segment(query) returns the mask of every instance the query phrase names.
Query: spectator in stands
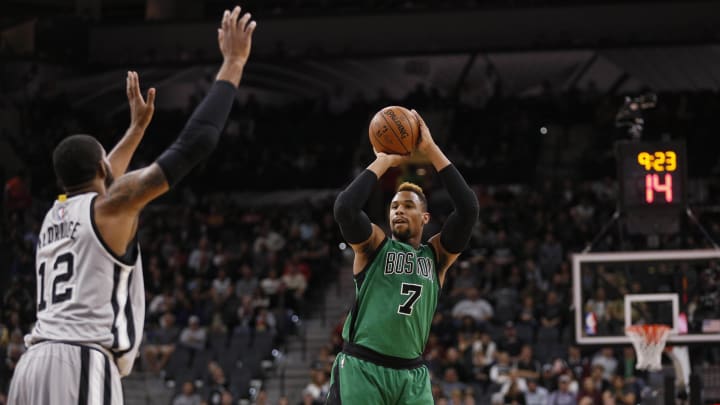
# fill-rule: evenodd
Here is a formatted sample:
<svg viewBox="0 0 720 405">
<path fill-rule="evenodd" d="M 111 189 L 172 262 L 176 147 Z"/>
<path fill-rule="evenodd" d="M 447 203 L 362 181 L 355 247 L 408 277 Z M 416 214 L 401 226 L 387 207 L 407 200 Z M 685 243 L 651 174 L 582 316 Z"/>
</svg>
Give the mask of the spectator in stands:
<svg viewBox="0 0 720 405">
<path fill-rule="evenodd" d="M 545 279 L 550 279 L 560 267 L 563 259 L 563 249 L 561 244 L 556 239 L 552 232 L 546 233 L 544 242 L 540 245 L 539 252 L 538 263 L 542 271 L 543 277 Z"/>
<path fill-rule="evenodd" d="M 525 380 L 517 377 L 517 372 L 513 371 L 511 374 L 511 379 L 509 383 L 501 389 L 501 393 L 504 393 L 503 398 L 503 403 L 512 405 L 525 404 L 525 392 L 527 389 L 525 382 Z"/>
<path fill-rule="evenodd" d="M 605 373 L 604 372 L 604 366 L 601 364 L 593 364 L 591 368 L 591 372 L 590 377 L 592 380 L 595 390 L 602 393 L 608 389 L 610 385 L 610 381 L 604 378 Z"/>
<path fill-rule="evenodd" d="M 235 333 L 247 332 L 253 327 L 254 323 L 255 308 L 251 296 L 243 296 L 241 299 L 241 303 L 237 310 L 237 322 L 235 328 Z"/>
<path fill-rule="evenodd" d="M 251 300 L 253 308 L 264 308 L 269 309 L 271 306 L 271 302 L 269 298 L 264 295 L 263 290 L 258 287 L 255 290 L 252 295 Z"/>
<path fill-rule="evenodd" d="M 534 357 L 532 347 L 526 344 L 522 347 L 516 363 L 516 367 L 518 371 L 518 376 L 527 379 L 537 379 L 540 377 L 541 365 Z"/>
<path fill-rule="evenodd" d="M 602 390 L 597 389 L 591 377 L 585 377 L 582 381 L 582 385 L 579 391 L 578 395 L 578 399 L 579 403 L 583 398 L 590 398 L 593 404 L 598 404 L 602 402 Z"/>
<path fill-rule="evenodd" d="M 450 397 L 450 403 L 455 404 L 455 403 L 460 404 L 462 403 L 463 395 L 463 391 L 459 390 L 460 389 L 456 389 L 451 392 Z"/>
<path fill-rule="evenodd" d="M 474 288 L 477 283 L 477 275 L 478 271 L 474 267 L 469 260 L 462 260 L 457 263 L 456 267 L 460 268 L 459 271 L 454 277 L 453 288 L 451 292 L 451 296 L 466 296 L 470 289 Z"/>
<path fill-rule="evenodd" d="M 276 333 L 277 322 L 273 313 L 269 311 L 265 308 L 257 308 L 256 311 L 257 312 L 255 317 L 254 328 L 257 332 L 262 332 L 267 331 L 272 333 Z"/>
<path fill-rule="evenodd" d="M 601 287 L 598 287 L 595 292 L 594 297 L 588 300 L 585 308 L 587 312 L 592 312 L 595 316 L 599 324 L 606 324 L 609 320 L 609 315 L 607 310 L 608 304 L 606 297 L 605 289 Z"/>
<path fill-rule="evenodd" d="M 456 369 L 452 367 L 447 367 L 444 372 L 442 383 L 442 389 L 445 396 L 450 396 L 454 390 L 458 390 L 462 391 L 466 388 L 465 384 L 459 381 L 458 373 Z"/>
<path fill-rule="evenodd" d="M 443 365 L 443 369 L 453 368 L 456 372 L 459 380 L 463 382 L 469 381 L 470 377 L 470 371 L 464 362 L 460 355 L 460 351 L 455 347 L 450 347 L 446 350 Z"/>
<path fill-rule="evenodd" d="M 635 351 L 633 347 L 623 347 L 623 355 L 619 362 L 617 370 L 617 374 L 624 377 L 626 382 L 634 385 L 638 383 L 638 379 L 641 379 L 646 373 L 645 371 L 636 369 L 636 365 L 637 361 Z"/>
<path fill-rule="evenodd" d="M 569 389 L 571 379 L 568 375 L 564 374 L 559 377 L 558 382 L 558 389 L 552 392 L 548 400 L 548 404 L 567 405 L 574 405 L 577 403 L 575 394 L 572 393 Z"/>
<path fill-rule="evenodd" d="M 538 384 L 538 380 L 535 378 L 526 378 L 527 385 L 527 389 L 525 393 L 525 401 L 526 405 L 547 405 L 548 403 L 549 395 L 548 390 L 544 387 Z"/>
<path fill-rule="evenodd" d="M 508 320 L 505 325 L 503 332 L 503 336 L 499 340 L 498 345 L 498 349 L 508 353 L 514 360 L 520 353 L 524 343 L 517 335 L 517 331 L 513 322 Z"/>
<path fill-rule="evenodd" d="M 221 366 L 217 363 L 212 361 L 208 364 L 209 380 L 207 385 L 208 389 L 208 405 L 217 405 L 222 404 L 223 393 L 228 392 L 230 385 Z"/>
<path fill-rule="evenodd" d="M 216 308 L 222 307 L 232 293 L 232 282 L 228 277 L 224 269 L 219 269 L 217 276 L 212 282 L 210 293 L 212 299 L 214 303 Z"/>
<path fill-rule="evenodd" d="M 228 252 L 224 244 L 219 240 L 215 245 L 212 256 L 212 267 L 216 269 L 226 269 L 230 260 L 232 259 L 232 255 L 228 253 Z"/>
<path fill-rule="evenodd" d="M 208 238 L 203 236 L 199 241 L 197 246 L 190 254 L 187 265 L 194 275 L 204 276 L 210 268 L 212 264 L 213 251 L 210 248 Z"/>
<path fill-rule="evenodd" d="M 238 298 L 245 296 L 251 296 L 255 291 L 255 289 L 259 286 L 259 282 L 252 269 L 247 263 L 243 263 L 239 271 L 240 277 L 237 281 L 235 287 L 235 293 Z"/>
<path fill-rule="evenodd" d="M 179 331 L 175 323 L 175 318 L 172 313 L 166 312 L 160 319 L 159 324 L 159 328 L 147 331 L 148 338 L 144 346 L 144 356 L 148 371 L 153 372 L 158 372 L 164 368 L 175 349 L 175 345 L 179 335 Z"/>
<path fill-rule="evenodd" d="M 569 369 L 573 372 L 574 378 L 579 381 L 590 374 L 590 360 L 582 356 L 579 348 L 574 345 L 568 346 L 568 352 L 566 362 L 568 370 Z"/>
<path fill-rule="evenodd" d="M 201 405 L 202 401 L 201 397 L 195 392 L 195 388 L 194 384 L 190 381 L 185 381 L 182 386 L 182 390 L 174 399 L 172 405 Z"/>
<path fill-rule="evenodd" d="M 562 326 L 564 311 L 562 304 L 558 299 L 558 295 L 555 291 L 551 290 L 547 294 L 545 303 L 540 311 L 541 315 L 540 314 L 541 327 L 548 328 L 559 328 Z"/>
<path fill-rule="evenodd" d="M 527 288 L 537 291 L 546 291 L 548 287 L 546 279 L 543 276 L 543 274 L 540 268 L 535 261 L 531 258 L 527 258 L 523 264 L 523 266 L 525 273 L 525 280 Z"/>
<path fill-rule="evenodd" d="M 9 341 L 6 349 L 7 351 L 7 356 L 9 360 L 13 359 L 17 360 L 26 350 L 26 347 L 23 339 L 23 335 L 21 331 L 16 329 L 11 332 Z"/>
<path fill-rule="evenodd" d="M 285 287 L 285 299 L 288 306 L 297 312 L 301 311 L 300 310 L 307 285 L 306 277 L 300 272 L 298 265 L 294 260 L 288 260 L 286 263 L 286 272 L 282 278 L 282 282 Z"/>
<path fill-rule="evenodd" d="M 169 312 L 173 312 L 175 308 L 176 302 L 174 295 L 174 291 L 170 288 L 166 288 L 163 293 L 154 297 L 150 303 L 148 307 L 148 317 L 156 319 L 162 314 Z"/>
<path fill-rule="evenodd" d="M 510 381 L 510 375 L 513 368 L 508 353 L 504 351 L 497 351 L 497 362 L 490 367 L 489 375 L 491 382 L 500 386 L 503 386 Z"/>
<path fill-rule="evenodd" d="M 613 347 L 603 347 L 600 351 L 596 353 L 592 360 L 592 366 L 601 365 L 603 368 L 603 379 L 607 381 L 612 381 L 612 378 L 616 371 L 618 366 L 618 362 L 614 355 Z"/>
<path fill-rule="evenodd" d="M 223 405 L 234 405 L 234 401 L 232 393 L 228 391 L 224 391 L 221 395 L 221 400 L 220 404 Z"/>
<path fill-rule="evenodd" d="M 472 358 L 471 369 L 472 378 L 470 381 L 471 385 L 477 388 L 482 392 L 486 390 L 490 382 L 489 375 L 490 368 L 492 363 L 487 361 L 483 352 L 479 351 L 474 353 Z"/>
<path fill-rule="evenodd" d="M 636 395 L 634 389 L 630 383 L 626 383 L 625 379 L 620 375 L 614 375 L 612 378 L 612 382 L 609 390 L 618 405 L 632 405 L 636 404 Z"/>
<path fill-rule="evenodd" d="M 207 336 L 206 330 L 200 326 L 198 317 L 194 315 L 189 318 L 187 327 L 183 329 L 180 335 L 180 344 L 188 348 L 195 350 L 202 350 L 205 348 Z"/>
<path fill-rule="evenodd" d="M 154 297 L 161 294 L 168 281 L 169 273 L 160 268 L 160 258 L 156 255 L 151 256 L 145 273 L 146 279 L 145 285 L 146 295 L 151 303 Z"/>
<path fill-rule="evenodd" d="M 315 362 L 311 369 L 311 382 L 305 387 L 304 392 L 310 393 L 314 401 L 323 403 L 327 396 L 330 386 L 328 376 L 322 364 Z"/>
<path fill-rule="evenodd" d="M 465 316 L 470 316 L 480 325 L 481 325 L 488 321 L 493 315 L 493 309 L 489 302 L 480 297 L 478 290 L 474 288 L 470 288 L 467 293 L 466 298 L 460 301 L 453 307 L 452 316 L 456 319 L 460 319 Z"/>
<path fill-rule="evenodd" d="M 479 333 L 479 339 L 476 339 L 473 343 L 472 349 L 475 354 L 479 352 L 484 356 L 484 363 L 490 365 L 495 361 L 495 355 L 497 348 L 496 342 L 492 341 L 490 334 L 484 331 Z"/>
<path fill-rule="evenodd" d="M 578 399 L 578 405 L 593 405 L 602 403 L 604 402 L 594 402 L 592 398 L 587 396 L 583 396 Z"/>
<path fill-rule="evenodd" d="M 265 221 L 261 227 L 259 234 L 253 245 L 253 251 L 257 254 L 276 252 L 280 251 L 285 245 L 285 240 L 281 235 L 281 234 L 272 229 L 269 221 Z"/>
<path fill-rule="evenodd" d="M 519 297 L 517 288 L 511 285 L 507 280 L 501 283 L 500 288 L 496 289 L 491 295 L 491 299 L 494 303 L 494 320 L 503 323 L 515 320 L 519 309 L 518 300 L 519 302 Z"/>
<path fill-rule="evenodd" d="M 300 405 L 320 405 L 324 403 L 324 401 L 320 401 L 315 398 L 312 392 L 312 391 L 307 388 L 305 388 L 302 392 L 302 400 L 297 404 Z"/>
<path fill-rule="evenodd" d="M 521 306 L 519 311 L 518 320 L 519 323 L 526 324 L 534 329 L 538 325 L 537 316 L 537 311 L 535 305 L 535 301 L 532 295 L 528 295 L 523 297 Z"/>
<path fill-rule="evenodd" d="M 276 269 L 271 269 L 268 273 L 267 277 L 260 282 L 260 286 L 263 292 L 270 300 L 272 308 L 278 306 L 279 298 L 280 294 L 284 287 L 282 281 L 278 276 Z"/>
</svg>

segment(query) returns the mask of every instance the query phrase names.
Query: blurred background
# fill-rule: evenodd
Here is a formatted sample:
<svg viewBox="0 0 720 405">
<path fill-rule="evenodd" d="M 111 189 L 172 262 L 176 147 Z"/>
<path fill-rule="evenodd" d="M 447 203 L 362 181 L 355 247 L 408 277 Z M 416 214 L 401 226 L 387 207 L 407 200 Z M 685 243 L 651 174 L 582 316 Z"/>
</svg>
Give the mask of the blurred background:
<svg viewBox="0 0 720 405">
<path fill-rule="evenodd" d="M 720 142 L 720 1 L 509 0 L 248 0 L 241 5 L 260 23 L 235 105 L 216 153 L 171 192 L 145 209 L 140 227 L 147 291 L 146 335 L 135 372 L 123 381 L 127 404 L 321 404 L 328 388 L 330 365 L 341 347 L 340 328 L 354 297 L 350 256 L 331 214 L 334 197 L 373 157 L 367 134 L 368 121 L 381 107 L 396 104 L 420 111 L 437 141 L 475 190 L 481 205 L 480 219 L 469 246 L 450 272 L 443 290 L 425 355 L 432 373 L 436 404 L 538 403 L 541 392 L 570 391 L 578 403 L 664 403 L 647 375 L 634 372 L 632 352 L 620 346 L 576 347 L 569 257 L 591 245 L 595 251 L 619 251 L 709 248 L 720 235 Z M 130 119 L 124 92 L 126 70 L 138 70 L 142 88 L 157 87 L 156 114 L 132 164 L 137 168 L 152 162 L 176 136 L 211 84 L 220 61 L 215 31 L 223 10 L 235 4 L 218 0 L 3 0 L 0 4 L 0 178 L 4 185 L 0 238 L 0 405 L 23 347 L 22 337 L 33 325 L 35 309 L 34 247 L 43 215 L 58 194 L 50 157 L 55 144 L 70 133 L 92 133 L 109 149 L 121 137 Z M 617 166 L 613 144 L 631 136 L 615 120 L 626 96 L 657 94 L 657 104 L 644 113 L 643 141 L 683 140 L 687 149 L 687 201 L 701 227 L 682 215 L 672 232 L 629 233 L 621 224 L 605 233 L 618 207 Z M 374 221 L 385 227 L 387 204 L 399 181 L 411 180 L 426 188 L 433 220 L 426 228 L 427 237 L 436 233 L 452 207 L 431 166 L 419 159 L 384 176 L 366 209 Z M 717 347 L 691 347 L 693 370 L 716 370 L 720 357 Z M 588 290 L 606 289 L 592 304 L 623 298 L 613 282 L 599 277 L 587 285 Z M 720 311 L 720 293 L 713 282 L 701 295 L 709 307 Z M 720 400 L 720 387 L 705 380 L 702 401 Z"/>
</svg>

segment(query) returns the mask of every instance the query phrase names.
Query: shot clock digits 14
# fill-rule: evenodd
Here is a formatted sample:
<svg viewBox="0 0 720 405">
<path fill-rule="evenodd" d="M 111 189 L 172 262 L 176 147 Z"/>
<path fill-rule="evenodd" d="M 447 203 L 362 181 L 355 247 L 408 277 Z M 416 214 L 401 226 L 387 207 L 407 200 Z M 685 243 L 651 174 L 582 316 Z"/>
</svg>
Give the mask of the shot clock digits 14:
<svg viewBox="0 0 720 405">
<path fill-rule="evenodd" d="M 618 178 L 620 186 L 620 204 L 626 210 L 649 209 L 670 210 L 675 211 L 683 208 L 685 204 L 685 184 L 686 178 L 685 145 L 683 141 L 639 142 L 624 141 L 616 143 L 616 154 L 618 161 Z"/>
</svg>

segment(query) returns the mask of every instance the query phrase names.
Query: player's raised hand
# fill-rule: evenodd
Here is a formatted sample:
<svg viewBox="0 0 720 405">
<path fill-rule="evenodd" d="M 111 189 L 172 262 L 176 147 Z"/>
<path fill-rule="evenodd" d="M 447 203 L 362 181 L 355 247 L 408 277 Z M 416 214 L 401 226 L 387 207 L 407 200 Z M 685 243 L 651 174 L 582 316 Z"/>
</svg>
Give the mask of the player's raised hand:
<svg viewBox="0 0 720 405">
<path fill-rule="evenodd" d="M 145 130 L 151 121 L 154 113 L 154 103 L 156 91 L 155 88 L 150 88 L 147 93 L 147 100 L 144 99 L 140 91 L 139 78 L 137 72 L 133 71 L 128 71 L 126 81 L 126 90 L 131 116 L 131 126 L 143 130 Z"/>
<path fill-rule="evenodd" d="M 416 110 L 412 109 L 411 112 L 415 117 L 419 123 L 420 133 L 419 141 L 417 149 L 422 152 L 427 154 L 430 148 L 437 147 L 434 140 L 428 127 L 421 116 Z"/>
<path fill-rule="evenodd" d="M 241 7 L 237 6 L 231 11 L 225 10 L 218 33 L 218 39 L 219 47 L 225 61 L 230 62 L 244 64 L 249 57 L 252 44 L 252 39 L 253 33 L 257 25 L 255 21 L 251 20 L 251 13 L 246 13 L 240 17 L 241 13 Z"/>
<path fill-rule="evenodd" d="M 383 160 L 387 165 L 387 167 L 395 167 L 399 166 L 404 163 L 410 159 L 410 155 L 389 154 L 382 152 L 378 152 L 377 150 L 373 149 L 376 156 L 377 160 Z"/>
</svg>

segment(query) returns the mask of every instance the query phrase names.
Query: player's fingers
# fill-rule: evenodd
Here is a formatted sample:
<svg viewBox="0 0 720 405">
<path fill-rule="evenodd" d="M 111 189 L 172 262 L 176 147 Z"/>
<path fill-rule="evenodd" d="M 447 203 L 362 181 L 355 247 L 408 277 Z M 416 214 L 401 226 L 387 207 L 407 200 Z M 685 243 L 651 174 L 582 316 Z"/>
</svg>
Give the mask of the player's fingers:
<svg viewBox="0 0 720 405">
<path fill-rule="evenodd" d="M 250 21 L 251 15 L 250 13 L 245 13 L 240 19 L 238 22 L 238 28 L 241 32 L 245 32 L 247 27 L 248 22 Z"/>
<path fill-rule="evenodd" d="M 150 88 L 147 93 L 147 105 L 153 107 L 154 107 L 154 103 L 156 94 L 156 89 L 154 88 Z"/>
<path fill-rule="evenodd" d="M 135 93 L 135 96 L 141 99 L 142 101 L 142 95 L 140 91 L 139 76 L 137 72 L 133 71 L 133 81 L 134 81 L 133 85 L 133 89 Z"/>
<path fill-rule="evenodd" d="M 131 73 L 130 71 L 127 72 L 126 83 L 126 94 L 128 98 L 128 99 L 132 99 L 134 95 L 134 94 L 132 90 L 132 86 Z"/>
<path fill-rule="evenodd" d="M 238 19 L 239 18 L 241 9 L 240 6 L 236 6 L 233 10 L 231 14 L 230 21 L 229 20 L 230 27 L 233 31 L 237 31 Z"/>
<path fill-rule="evenodd" d="M 252 37 L 254 31 L 257 25 L 256 21 L 252 20 L 254 21 L 250 21 L 247 26 L 246 32 L 249 37 Z"/>
<path fill-rule="evenodd" d="M 228 32 L 229 28 L 230 15 L 231 15 L 229 10 L 225 10 L 224 12 L 222 21 L 221 26 L 223 31 Z"/>
<path fill-rule="evenodd" d="M 420 115 L 416 110 L 412 109 L 411 112 L 414 115 L 418 122 L 420 127 L 426 127 L 426 125 L 423 119 Z"/>
</svg>

